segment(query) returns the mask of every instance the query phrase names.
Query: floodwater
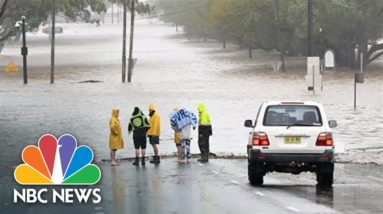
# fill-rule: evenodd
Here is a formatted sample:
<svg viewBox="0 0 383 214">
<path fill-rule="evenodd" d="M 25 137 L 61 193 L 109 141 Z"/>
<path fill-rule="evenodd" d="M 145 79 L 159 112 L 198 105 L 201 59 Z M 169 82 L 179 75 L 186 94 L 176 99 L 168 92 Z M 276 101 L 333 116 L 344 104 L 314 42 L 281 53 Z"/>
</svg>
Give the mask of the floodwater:
<svg viewBox="0 0 383 214">
<path fill-rule="evenodd" d="M 173 134 L 167 117 L 174 107 L 184 107 L 195 111 L 199 102 L 206 103 L 213 122 L 213 136 L 211 140 L 211 151 L 215 153 L 232 154 L 245 154 L 247 137 L 249 130 L 243 127 L 243 120 L 254 119 L 261 103 L 270 100 L 311 100 L 323 102 L 328 118 L 338 120 L 338 127 L 333 131 L 338 151 L 362 154 L 359 161 L 375 161 L 379 157 L 383 163 L 383 147 L 381 137 L 383 133 L 383 73 L 377 68 L 365 73 L 365 84 L 357 84 L 357 110 L 353 110 L 353 73 L 345 71 L 325 72 L 322 93 L 314 95 L 306 88 L 303 69 L 305 65 L 301 57 L 288 60 L 288 72 L 276 72 L 269 69 L 262 69 L 263 65 L 274 61 L 278 58 L 277 54 L 267 54 L 261 51 L 254 51 L 254 59 L 248 59 L 246 51 L 230 46 L 225 50 L 216 42 L 207 42 L 189 41 L 173 28 L 153 22 L 138 21 L 135 32 L 134 58 L 138 58 L 131 84 L 121 84 L 121 74 L 122 30 L 120 25 L 104 25 L 100 27 L 86 24 L 62 24 L 65 34 L 57 35 L 56 52 L 56 84 L 49 85 L 50 48 L 48 36 L 40 33 L 28 35 L 29 53 L 28 57 L 29 75 L 29 85 L 22 85 L 22 72 L 9 73 L 0 70 L 0 141 L 2 145 L 1 162 L 18 161 L 22 150 L 27 144 L 36 144 L 40 136 L 45 133 L 51 133 L 57 136 L 67 133 L 75 135 L 80 143 L 92 146 L 97 160 L 108 158 L 109 153 L 107 148 L 109 131 L 108 124 L 112 107 L 120 107 L 120 120 L 122 124 L 125 143 L 125 148 L 117 153 L 119 158 L 133 155 L 132 137 L 128 135 L 127 129 L 129 117 L 134 107 L 138 106 L 147 112 L 148 104 L 153 103 L 157 105 L 162 121 L 160 152 L 166 154 L 174 152 L 175 148 L 172 139 Z M 15 62 L 21 69 L 20 43 L 9 42 L 0 55 L 0 67 L 10 62 Z M 198 153 L 197 143 L 195 138 L 192 143 L 192 152 Z M 86 80 L 103 81 L 99 83 L 77 83 Z M 372 159 L 370 153 L 376 154 Z"/>
</svg>

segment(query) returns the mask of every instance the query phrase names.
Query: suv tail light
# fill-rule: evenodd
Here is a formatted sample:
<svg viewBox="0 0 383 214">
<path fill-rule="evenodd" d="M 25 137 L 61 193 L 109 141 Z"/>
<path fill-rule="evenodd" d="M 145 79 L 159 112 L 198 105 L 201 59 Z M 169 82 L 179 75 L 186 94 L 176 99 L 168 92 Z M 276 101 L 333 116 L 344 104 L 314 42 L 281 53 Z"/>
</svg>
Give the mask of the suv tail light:
<svg viewBox="0 0 383 214">
<path fill-rule="evenodd" d="M 258 132 L 260 133 L 254 133 L 253 138 L 252 144 L 256 146 L 269 146 L 269 142 L 267 134 L 263 132 Z"/>
<path fill-rule="evenodd" d="M 316 146 L 333 146 L 333 142 L 332 133 L 320 133 L 318 136 L 316 143 Z"/>
</svg>

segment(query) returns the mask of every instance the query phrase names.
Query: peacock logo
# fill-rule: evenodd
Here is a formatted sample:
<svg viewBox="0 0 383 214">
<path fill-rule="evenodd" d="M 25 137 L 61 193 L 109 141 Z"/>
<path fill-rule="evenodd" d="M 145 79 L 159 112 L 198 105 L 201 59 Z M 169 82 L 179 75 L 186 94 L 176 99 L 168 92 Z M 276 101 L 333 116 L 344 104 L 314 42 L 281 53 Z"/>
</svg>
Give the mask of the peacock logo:
<svg viewBox="0 0 383 214">
<path fill-rule="evenodd" d="M 73 136 L 68 134 L 62 135 L 57 141 L 56 137 L 50 134 L 45 134 L 39 139 L 38 146 L 29 145 L 23 149 L 22 156 L 23 164 L 19 165 L 15 170 L 14 175 L 15 179 L 19 184 L 26 185 L 92 185 L 98 183 L 101 177 L 101 172 L 98 166 L 91 164 L 94 156 L 90 147 L 82 145 L 77 148 L 77 139 Z"/>
</svg>

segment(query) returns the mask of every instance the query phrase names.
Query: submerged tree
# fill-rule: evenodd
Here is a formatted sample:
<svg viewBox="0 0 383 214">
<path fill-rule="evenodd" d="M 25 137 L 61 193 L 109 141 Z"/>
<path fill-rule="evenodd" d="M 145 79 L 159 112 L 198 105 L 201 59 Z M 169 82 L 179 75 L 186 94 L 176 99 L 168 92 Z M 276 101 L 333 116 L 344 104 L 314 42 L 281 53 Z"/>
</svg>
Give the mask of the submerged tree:
<svg viewBox="0 0 383 214">
<path fill-rule="evenodd" d="M 340 65 L 344 65 L 354 67 L 359 65 L 360 54 L 364 52 L 364 60 L 366 64 L 370 63 L 383 54 L 383 44 L 378 44 L 378 40 L 383 36 L 383 15 L 380 10 L 383 6 L 383 1 L 379 0 L 357 1 L 359 0 L 350 0 L 348 1 L 337 1 L 325 2 L 316 5 L 320 11 L 320 16 L 317 17 L 318 20 L 317 24 L 322 27 L 323 30 L 320 36 L 323 36 L 326 47 L 334 49 L 337 55 L 337 61 Z"/>
<path fill-rule="evenodd" d="M 14 31 L 14 27 L 16 22 L 22 18 L 20 17 L 25 15 L 29 31 L 36 28 L 43 22 L 47 21 L 51 10 L 51 0 L 0 0 L 0 25 L 2 25 L 4 29 L 4 32 L 0 34 L 0 40 L 4 40 Z M 80 0 L 76 1 L 66 0 L 61 0 L 56 3 L 57 11 L 69 20 L 82 20 L 88 22 L 92 21 L 91 17 L 91 13 L 95 12 L 99 13 L 107 11 L 104 2 L 101 0 Z"/>
<path fill-rule="evenodd" d="M 15 26 L 16 22 L 21 19 L 21 16 L 25 16 L 28 30 L 32 30 L 38 28 L 42 23 L 47 22 L 51 12 L 51 6 L 52 0 L 0 0 L 0 46 L 9 37 L 15 34 L 16 29 Z M 106 3 L 109 2 L 121 4 L 125 2 L 130 7 L 131 0 L 62 0 L 58 1 L 56 0 L 56 6 L 57 14 L 65 18 L 69 21 L 77 21 L 92 22 L 97 21 L 92 18 L 92 13 L 106 13 Z M 136 12 L 142 14 L 147 14 L 149 13 L 154 9 L 148 4 L 136 0 Z"/>
<path fill-rule="evenodd" d="M 281 52 L 282 60 L 284 54 L 291 55 L 307 55 L 307 1 L 301 0 L 199 0 L 187 2 L 174 0 L 157 0 L 156 5 L 162 12 L 162 20 L 182 26 L 190 37 L 205 35 L 223 42 L 225 47 L 225 42 L 229 40 L 250 50 L 254 48 L 270 51 L 277 50 Z M 356 0 L 328 0 L 324 1 L 313 1 L 314 7 L 314 21 L 313 25 L 314 47 L 315 54 L 322 56 L 326 49 L 334 49 L 337 63 L 342 66 L 355 67 L 359 65 L 359 55 L 364 52 L 364 61 L 368 64 L 383 55 L 383 45 L 378 42 L 383 33 L 383 0 L 368 0 L 364 1 Z M 202 6 L 205 2 L 204 8 L 197 8 L 198 4 Z"/>
</svg>

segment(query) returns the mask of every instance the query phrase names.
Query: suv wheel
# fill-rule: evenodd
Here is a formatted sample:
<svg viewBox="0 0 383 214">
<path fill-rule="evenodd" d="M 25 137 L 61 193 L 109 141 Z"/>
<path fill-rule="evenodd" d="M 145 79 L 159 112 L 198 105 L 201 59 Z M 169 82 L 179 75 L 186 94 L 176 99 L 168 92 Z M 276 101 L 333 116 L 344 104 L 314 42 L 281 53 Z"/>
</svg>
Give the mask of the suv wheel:
<svg viewBox="0 0 383 214">
<path fill-rule="evenodd" d="M 264 176 L 263 172 L 263 168 L 261 164 L 257 163 L 253 163 L 249 162 L 248 167 L 248 178 L 251 185 L 256 185 L 254 186 L 262 185 L 263 183 L 263 176 Z"/>
<path fill-rule="evenodd" d="M 333 183 L 333 177 L 334 167 L 334 163 L 323 163 L 318 166 L 318 169 L 316 174 L 317 178 L 318 185 L 321 186 L 331 187 Z"/>
</svg>

